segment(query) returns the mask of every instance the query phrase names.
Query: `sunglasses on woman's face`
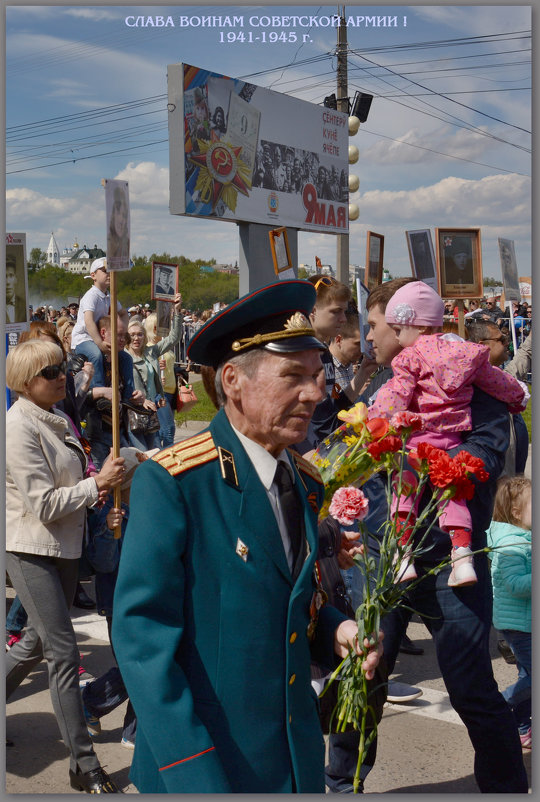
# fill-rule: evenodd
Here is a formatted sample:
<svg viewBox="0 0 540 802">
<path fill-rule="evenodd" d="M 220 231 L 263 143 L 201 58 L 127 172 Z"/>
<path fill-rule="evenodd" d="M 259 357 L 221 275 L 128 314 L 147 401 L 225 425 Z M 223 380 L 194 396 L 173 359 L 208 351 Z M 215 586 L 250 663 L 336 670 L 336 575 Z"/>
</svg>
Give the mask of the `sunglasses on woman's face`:
<svg viewBox="0 0 540 802">
<path fill-rule="evenodd" d="M 57 379 L 60 373 L 66 374 L 67 368 L 67 363 L 68 362 L 64 361 L 59 364 L 51 365 L 45 367 L 36 374 L 36 376 L 40 376 L 44 378 L 49 381 Z"/>
</svg>

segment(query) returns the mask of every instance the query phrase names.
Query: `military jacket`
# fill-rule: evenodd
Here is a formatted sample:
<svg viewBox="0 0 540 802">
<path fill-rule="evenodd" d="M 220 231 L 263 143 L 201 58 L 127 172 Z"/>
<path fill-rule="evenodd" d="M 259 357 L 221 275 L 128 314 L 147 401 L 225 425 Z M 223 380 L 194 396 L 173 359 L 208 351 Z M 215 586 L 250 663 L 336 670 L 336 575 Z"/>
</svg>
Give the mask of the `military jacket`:
<svg viewBox="0 0 540 802">
<path fill-rule="evenodd" d="M 130 516 L 124 541 L 114 601 L 113 639 L 116 656 L 139 722 L 131 778 L 141 793 L 290 793 L 324 793 L 324 745 L 318 717 L 318 702 L 310 683 L 310 659 L 332 664 L 334 630 L 346 616 L 329 606 L 322 607 L 312 641 L 308 637 L 315 583 L 314 570 L 317 547 L 317 514 L 324 490 L 316 469 L 297 455 L 291 454 L 304 512 L 307 557 L 295 582 L 290 573 L 276 520 L 262 483 L 222 410 L 204 433 L 164 450 L 136 470 L 131 492 Z"/>
</svg>

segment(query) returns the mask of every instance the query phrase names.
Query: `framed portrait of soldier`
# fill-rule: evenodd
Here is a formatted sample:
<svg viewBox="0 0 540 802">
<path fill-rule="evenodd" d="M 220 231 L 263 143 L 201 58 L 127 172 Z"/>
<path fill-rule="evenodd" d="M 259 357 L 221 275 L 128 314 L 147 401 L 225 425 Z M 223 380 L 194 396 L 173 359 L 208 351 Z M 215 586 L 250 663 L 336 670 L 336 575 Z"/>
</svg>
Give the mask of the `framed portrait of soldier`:
<svg viewBox="0 0 540 802">
<path fill-rule="evenodd" d="M 289 246 L 287 230 L 285 226 L 269 231 L 269 236 L 271 251 L 275 274 L 281 280 L 295 278 Z"/>
<path fill-rule="evenodd" d="M 504 290 L 505 302 L 512 301 L 521 302 L 521 294 L 518 273 L 514 244 L 513 240 L 498 238 L 498 242 Z"/>
<path fill-rule="evenodd" d="M 412 273 L 413 277 L 424 282 L 437 292 L 438 290 L 438 282 L 435 255 L 431 233 L 430 229 L 405 231 Z"/>
<path fill-rule="evenodd" d="M 483 297 L 483 288 L 481 246 L 481 234 L 479 228 L 464 229 L 454 228 L 436 228 L 436 247 L 439 293 L 442 298 L 462 299 Z"/>
<path fill-rule="evenodd" d="M 130 220 L 129 189 L 128 182 L 117 180 L 105 179 L 106 220 L 107 232 L 107 271 L 122 270 L 130 270 Z"/>
<path fill-rule="evenodd" d="M 167 301 L 157 300 L 156 304 L 157 326 L 157 335 L 161 337 L 167 337 L 170 331 L 172 306 Z"/>
<path fill-rule="evenodd" d="M 365 282 L 370 293 L 376 287 L 382 283 L 384 250 L 384 236 L 368 230 L 367 234 L 366 257 Z"/>
<path fill-rule="evenodd" d="M 10 333 L 23 331 L 29 329 L 28 290 L 28 284 L 26 262 L 26 233 L 7 233 L 5 250 L 6 268 L 6 299 L 5 303 L 6 313 L 6 332 Z"/>
<path fill-rule="evenodd" d="M 173 302 L 175 296 L 178 292 L 179 274 L 179 268 L 178 264 L 174 264 L 153 262 L 152 267 L 151 296 L 153 300 L 159 300 Z"/>
</svg>

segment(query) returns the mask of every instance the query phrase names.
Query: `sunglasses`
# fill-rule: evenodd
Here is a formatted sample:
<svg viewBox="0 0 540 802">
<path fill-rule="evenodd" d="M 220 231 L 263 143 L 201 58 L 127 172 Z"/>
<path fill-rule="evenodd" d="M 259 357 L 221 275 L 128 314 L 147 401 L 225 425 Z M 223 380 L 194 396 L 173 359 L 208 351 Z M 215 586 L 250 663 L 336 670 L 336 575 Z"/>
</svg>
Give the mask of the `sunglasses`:
<svg viewBox="0 0 540 802">
<path fill-rule="evenodd" d="M 504 336 L 488 338 L 484 338 L 483 342 L 490 341 L 500 342 L 506 345 L 510 342 L 508 337 L 503 335 Z"/>
<path fill-rule="evenodd" d="M 61 373 L 65 375 L 67 370 L 67 363 L 68 362 L 64 361 L 59 364 L 51 365 L 45 367 L 36 374 L 36 376 L 40 376 L 50 381 L 57 379 L 60 374 Z"/>
<path fill-rule="evenodd" d="M 322 283 L 325 286 L 329 287 L 334 285 L 337 284 L 336 280 L 330 277 L 326 276 L 324 276 L 317 280 L 317 281 L 314 285 L 316 291 L 319 287 Z"/>
</svg>

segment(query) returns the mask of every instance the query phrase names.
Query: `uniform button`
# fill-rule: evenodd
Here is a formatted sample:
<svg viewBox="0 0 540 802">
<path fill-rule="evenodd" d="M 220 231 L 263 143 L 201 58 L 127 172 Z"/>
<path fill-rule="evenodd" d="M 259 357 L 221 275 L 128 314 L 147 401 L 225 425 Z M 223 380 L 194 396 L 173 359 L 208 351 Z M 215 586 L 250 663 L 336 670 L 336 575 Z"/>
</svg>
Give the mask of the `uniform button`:
<svg viewBox="0 0 540 802">
<path fill-rule="evenodd" d="M 289 640 L 291 644 L 294 643 L 297 638 L 297 634 L 298 633 L 294 632 L 292 634 L 291 632 L 290 638 Z"/>
<path fill-rule="evenodd" d="M 293 716 L 289 715 L 289 724 L 292 723 L 292 717 Z"/>
<path fill-rule="evenodd" d="M 296 676 L 295 674 L 292 674 L 289 680 L 289 685 L 291 685 L 295 682 Z"/>
</svg>

